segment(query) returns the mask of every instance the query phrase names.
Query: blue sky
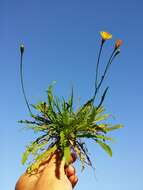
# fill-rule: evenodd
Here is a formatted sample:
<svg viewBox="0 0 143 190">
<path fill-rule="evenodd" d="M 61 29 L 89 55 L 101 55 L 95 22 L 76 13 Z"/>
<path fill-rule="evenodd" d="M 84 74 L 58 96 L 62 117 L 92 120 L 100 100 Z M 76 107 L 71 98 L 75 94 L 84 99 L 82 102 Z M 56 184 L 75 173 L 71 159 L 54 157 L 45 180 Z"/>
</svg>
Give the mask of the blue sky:
<svg viewBox="0 0 143 190">
<path fill-rule="evenodd" d="M 48 86 L 53 80 L 57 81 L 55 88 L 55 93 L 60 96 L 68 96 L 72 85 L 74 85 L 75 97 L 76 102 L 79 96 L 82 104 L 89 98 L 93 91 L 95 72 L 95 66 L 100 40 L 99 32 L 103 30 L 113 33 L 113 40 L 106 43 L 105 46 L 104 56 L 106 57 L 111 50 L 115 39 L 120 38 L 124 42 L 121 48 L 121 54 L 112 66 L 104 87 L 108 84 L 110 88 L 109 92 L 104 104 L 108 112 L 113 114 L 115 118 L 112 122 L 124 124 L 125 128 L 110 134 L 116 138 L 116 142 L 111 144 L 113 151 L 113 157 L 109 158 L 100 148 L 90 143 L 89 146 L 93 161 L 96 166 L 96 177 L 89 167 L 82 174 L 78 163 L 76 163 L 77 171 L 79 178 L 79 182 L 75 189 L 85 190 L 86 189 L 109 190 L 113 189 L 120 190 L 126 190 L 143 189 L 142 181 L 143 177 L 142 165 L 143 159 L 143 145 L 142 136 L 143 130 L 142 126 L 143 88 L 142 84 L 143 78 L 143 55 L 142 51 L 143 37 L 143 26 L 142 22 L 143 14 L 143 2 L 140 0 L 125 1 L 107 0 L 90 0 L 86 1 L 75 0 L 71 1 L 67 0 L 55 0 L 51 1 L 47 0 L 36 1 L 0 0 L 0 78 L 1 132 L 0 145 L 1 143 L 0 164 L 1 169 L 0 180 L 0 189 L 5 190 L 12 190 L 18 178 L 27 167 L 20 164 L 21 156 L 26 144 L 30 142 L 33 138 L 33 133 L 26 131 L 21 131 L 21 127 L 16 121 L 29 118 L 28 112 L 25 105 L 21 91 L 19 72 L 19 44 L 23 41 L 25 45 L 24 66 L 24 71 L 25 85 L 30 103 L 35 103 L 46 98 L 46 90 Z"/>
</svg>

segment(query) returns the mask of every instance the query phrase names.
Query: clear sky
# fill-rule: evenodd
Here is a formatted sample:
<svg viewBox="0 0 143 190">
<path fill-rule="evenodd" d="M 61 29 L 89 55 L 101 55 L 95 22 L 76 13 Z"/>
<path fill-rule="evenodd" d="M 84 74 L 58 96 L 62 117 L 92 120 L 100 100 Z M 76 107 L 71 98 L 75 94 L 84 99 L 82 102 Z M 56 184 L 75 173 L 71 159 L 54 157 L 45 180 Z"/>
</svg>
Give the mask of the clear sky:
<svg viewBox="0 0 143 190">
<path fill-rule="evenodd" d="M 113 151 L 113 157 L 109 158 L 101 149 L 101 148 L 90 143 L 89 146 L 93 161 L 96 166 L 96 177 L 91 169 L 87 168 L 82 174 L 80 170 L 79 163 L 76 164 L 79 182 L 75 189 L 80 190 L 92 189 L 99 190 L 135 190 L 139 190 L 143 189 L 143 170 L 142 166 L 143 158 L 143 125 L 142 119 L 143 115 L 143 55 L 142 51 L 143 37 L 143 0 L 99 0 L 71 0 L 73 1 L 65 0 L 27 0 L 23 1 L 15 0 L 11 1 L 5 0 L 0 0 L 0 101 L 1 135 L 0 142 L 1 147 L 0 158 L 0 190 L 13 190 L 17 179 L 27 167 L 20 164 L 21 156 L 26 144 L 30 142 L 33 138 L 33 134 L 29 131 L 21 131 L 21 126 L 16 122 L 21 119 L 28 119 L 29 117 L 21 92 L 19 72 L 19 44 L 23 41 L 25 45 L 24 68 L 25 86 L 27 90 L 27 94 L 31 103 L 35 103 L 39 100 L 46 98 L 46 90 L 48 86 L 53 80 L 57 81 L 55 88 L 55 93 L 60 96 L 68 96 L 70 92 L 72 84 L 74 85 L 75 97 L 75 101 L 81 96 L 81 104 L 89 98 L 93 91 L 95 72 L 95 66 L 100 40 L 99 32 L 103 30 L 108 31 L 113 34 L 113 41 L 106 42 L 104 56 L 112 49 L 114 39 L 121 38 L 124 42 L 121 48 L 121 54 L 112 66 L 110 74 L 107 78 L 106 83 L 111 86 L 104 104 L 108 112 L 115 116 L 114 122 L 124 124 L 125 128 L 114 132 L 111 135 L 116 138 L 116 142 L 111 144 Z"/>
</svg>

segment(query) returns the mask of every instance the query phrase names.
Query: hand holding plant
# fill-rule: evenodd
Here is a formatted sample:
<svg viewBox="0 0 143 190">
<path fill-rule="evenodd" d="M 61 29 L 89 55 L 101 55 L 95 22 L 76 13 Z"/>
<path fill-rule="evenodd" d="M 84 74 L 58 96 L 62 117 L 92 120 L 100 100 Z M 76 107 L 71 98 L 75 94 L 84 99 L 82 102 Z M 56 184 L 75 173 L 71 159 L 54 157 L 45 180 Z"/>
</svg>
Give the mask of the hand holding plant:
<svg viewBox="0 0 143 190">
<path fill-rule="evenodd" d="M 119 40 L 115 41 L 115 45 L 103 72 L 102 78 L 99 78 L 99 69 L 101 56 L 105 42 L 113 37 L 112 35 L 106 32 L 101 32 L 101 44 L 97 61 L 96 70 L 95 85 L 95 89 L 92 97 L 86 103 L 76 110 L 74 109 L 73 104 L 74 95 L 72 90 L 71 95 L 68 100 L 60 99 L 53 94 L 53 83 L 48 87 L 47 94 L 47 100 L 44 102 L 40 102 L 37 104 L 31 106 L 36 110 L 36 114 L 33 114 L 29 105 L 25 92 L 23 83 L 23 79 L 22 72 L 23 74 L 22 66 L 24 50 L 23 44 L 20 48 L 21 52 L 21 65 L 20 63 L 21 79 L 22 89 L 27 106 L 32 119 L 33 120 L 23 120 L 19 122 L 22 123 L 27 124 L 26 128 L 31 129 L 36 133 L 39 133 L 39 137 L 29 145 L 27 146 L 22 158 L 22 164 L 26 164 L 25 163 L 30 155 L 33 155 L 33 159 L 29 165 L 27 169 L 27 173 L 36 173 L 43 162 L 44 162 L 57 151 L 59 152 L 60 156 L 60 160 L 65 160 L 66 165 L 68 165 L 70 161 L 70 156 L 72 152 L 75 153 L 81 162 L 83 170 L 86 164 L 93 167 L 91 160 L 89 156 L 88 150 L 86 146 L 85 139 L 92 139 L 95 144 L 99 144 L 111 157 L 112 155 L 112 151 L 107 142 L 113 139 L 107 136 L 108 132 L 122 127 L 122 125 L 109 125 L 107 122 L 109 114 L 105 114 L 105 109 L 102 105 L 108 90 L 108 86 L 104 91 L 100 101 L 97 105 L 94 105 L 95 99 L 103 83 L 109 69 L 113 61 L 121 51 L 119 49 L 123 41 Z"/>
</svg>

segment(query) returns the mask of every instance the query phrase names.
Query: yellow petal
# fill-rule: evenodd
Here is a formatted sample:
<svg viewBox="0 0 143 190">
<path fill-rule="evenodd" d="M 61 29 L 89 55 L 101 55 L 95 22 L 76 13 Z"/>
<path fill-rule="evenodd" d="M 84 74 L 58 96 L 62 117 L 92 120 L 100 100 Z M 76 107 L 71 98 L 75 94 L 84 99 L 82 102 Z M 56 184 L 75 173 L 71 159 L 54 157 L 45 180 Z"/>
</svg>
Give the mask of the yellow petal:
<svg viewBox="0 0 143 190">
<path fill-rule="evenodd" d="M 101 31 L 100 34 L 103 40 L 107 40 L 112 38 L 112 34 L 109 33 L 104 31 Z"/>
</svg>

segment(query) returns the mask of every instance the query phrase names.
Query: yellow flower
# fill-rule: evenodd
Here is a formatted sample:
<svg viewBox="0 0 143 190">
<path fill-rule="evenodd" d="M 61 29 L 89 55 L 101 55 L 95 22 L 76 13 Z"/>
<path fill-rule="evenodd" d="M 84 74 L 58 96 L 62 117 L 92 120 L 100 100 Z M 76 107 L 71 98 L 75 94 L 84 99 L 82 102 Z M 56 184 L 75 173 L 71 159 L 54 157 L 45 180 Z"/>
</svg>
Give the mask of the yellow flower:
<svg viewBox="0 0 143 190">
<path fill-rule="evenodd" d="M 101 31 L 100 34 L 101 36 L 104 41 L 107 40 L 111 39 L 112 38 L 112 34 L 109 33 L 104 31 Z"/>
<path fill-rule="evenodd" d="M 118 39 L 120 40 L 116 40 L 115 45 L 115 49 L 118 49 L 122 44 L 123 43 L 122 40 Z"/>
</svg>

